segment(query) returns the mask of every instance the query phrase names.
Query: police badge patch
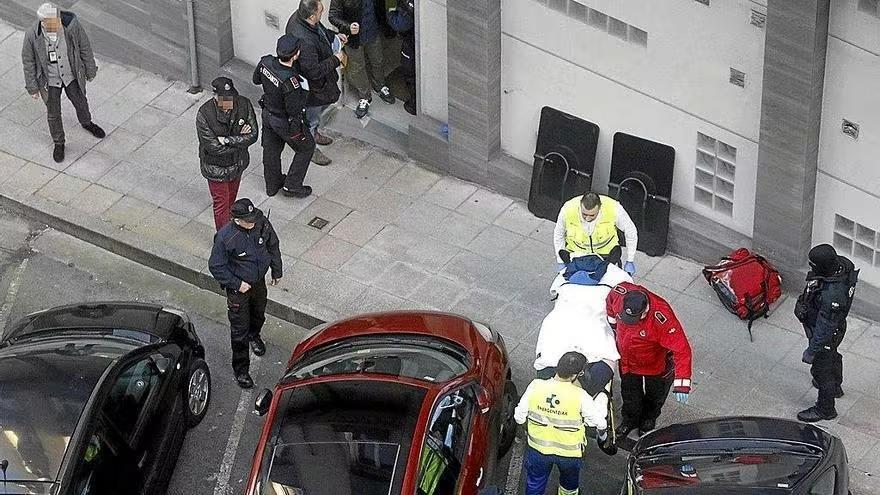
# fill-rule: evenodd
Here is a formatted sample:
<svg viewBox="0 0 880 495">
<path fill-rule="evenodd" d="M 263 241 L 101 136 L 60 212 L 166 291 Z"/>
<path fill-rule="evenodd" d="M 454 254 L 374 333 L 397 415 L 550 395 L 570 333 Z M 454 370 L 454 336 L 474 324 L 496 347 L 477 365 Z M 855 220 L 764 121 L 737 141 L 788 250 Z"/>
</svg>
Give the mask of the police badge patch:
<svg viewBox="0 0 880 495">
<path fill-rule="evenodd" d="M 660 323 L 662 324 L 666 323 L 667 319 L 660 311 L 655 311 L 654 315 L 656 320 Z"/>
<path fill-rule="evenodd" d="M 620 294 L 624 295 L 627 293 L 627 289 L 621 286 L 616 286 L 612 289 L 616 292 Z"/>
</svg>

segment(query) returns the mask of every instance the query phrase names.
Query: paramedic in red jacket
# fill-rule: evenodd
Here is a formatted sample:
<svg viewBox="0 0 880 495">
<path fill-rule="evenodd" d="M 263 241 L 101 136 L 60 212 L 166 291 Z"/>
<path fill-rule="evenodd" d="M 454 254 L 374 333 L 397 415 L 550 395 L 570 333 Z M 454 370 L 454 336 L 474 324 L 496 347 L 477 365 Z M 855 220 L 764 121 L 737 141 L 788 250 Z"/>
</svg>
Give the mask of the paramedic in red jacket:
<svg viewBox="0 0 880 495">
<path fill-rule="evenodd" d="M 618 437 L 624 437 L 632 430 L 638 428 L 640 435 L 654 429 L 662 407 L 671 388 L 678 402 L 686 402 L 690 391 L 692 366 L 691 348 L 681 324 L 667 302 L 659 296 L 636 284 L 624 282 L 615 287 L 606 298 L 606 310 L 609 323 L 615 331 L 618 350 L 620 355 L 619 368 L 621 376 L 622 422 L 617 431 Z"/>
</svg>

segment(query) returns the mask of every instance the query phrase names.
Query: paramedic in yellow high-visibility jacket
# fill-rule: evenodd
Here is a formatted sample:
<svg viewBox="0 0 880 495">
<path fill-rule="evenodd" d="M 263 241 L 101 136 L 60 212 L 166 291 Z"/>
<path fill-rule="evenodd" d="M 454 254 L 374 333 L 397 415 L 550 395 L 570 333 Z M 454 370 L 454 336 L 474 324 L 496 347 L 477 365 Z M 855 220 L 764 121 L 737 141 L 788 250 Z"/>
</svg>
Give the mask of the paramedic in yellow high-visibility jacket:
<svg viewBox="0 0 880 495">
<path fill-rule="evenodd" d="M 568 352 L 561 357 L 556 368 L 556 376 L 547 380 L 536 379 L 529 384 L 515 410 L 514 417 L 518 424 L 527 423 L 528 446 L 524 456 L 527 476 L 525 495 L 543 495 L 553 466 L 557 466 L 560 472 L 558 495 L 579 495 L 579 475 L 583 452 L 586 444 L 586 425 L 597 429 L 597 442 L 604 443 L 608 441 L 605 403 L 594 399 L 576 383 L 583 372 L 588 360 L 581 353 Z"/>
</svg>

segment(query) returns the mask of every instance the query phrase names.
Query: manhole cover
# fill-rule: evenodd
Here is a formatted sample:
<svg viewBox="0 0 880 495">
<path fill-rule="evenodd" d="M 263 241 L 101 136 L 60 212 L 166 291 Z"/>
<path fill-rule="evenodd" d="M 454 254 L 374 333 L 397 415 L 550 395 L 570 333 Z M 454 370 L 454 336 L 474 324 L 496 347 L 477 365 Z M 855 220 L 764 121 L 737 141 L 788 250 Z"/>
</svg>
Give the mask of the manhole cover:
<svg viewBox="0 0 880 495">
<path fill-rule="evenodd" d="M 323 229 L 325 227 L 329 224 L 329 221 L 319 217 L 315 217 L 307 223 L 308 225 L 319 230 Z"/>
</svg>

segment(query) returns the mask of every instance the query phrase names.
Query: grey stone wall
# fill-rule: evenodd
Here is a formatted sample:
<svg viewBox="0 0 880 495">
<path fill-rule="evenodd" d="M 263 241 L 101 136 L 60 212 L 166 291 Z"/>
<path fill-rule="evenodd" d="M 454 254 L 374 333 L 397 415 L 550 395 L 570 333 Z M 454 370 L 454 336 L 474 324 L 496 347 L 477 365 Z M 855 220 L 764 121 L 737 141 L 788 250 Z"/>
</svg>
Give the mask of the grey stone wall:
<svg viewBox="0 0 880 495">
<path fill-rule="evenodd" d="M 824 83 L 830 0 L 769 0 L 767 17 L 763 87 L 754 228 L 754 246 L 788 269 L 796 269 L 806 265 L 806 255 L 811 245 L 819 140 Z"/>
</svg>

